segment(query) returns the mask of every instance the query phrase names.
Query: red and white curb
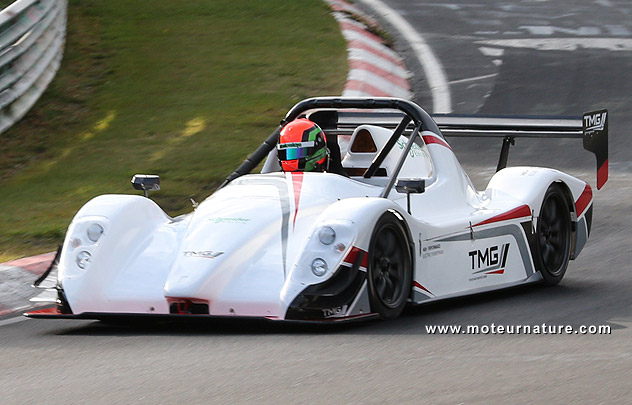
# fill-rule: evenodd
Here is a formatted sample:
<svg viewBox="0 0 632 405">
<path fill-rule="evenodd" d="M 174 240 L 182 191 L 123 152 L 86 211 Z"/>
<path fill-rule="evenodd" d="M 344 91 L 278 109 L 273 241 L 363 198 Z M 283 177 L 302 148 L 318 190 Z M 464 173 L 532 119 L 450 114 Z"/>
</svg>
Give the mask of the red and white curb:
<svg viewBox="0 0 632 405">
<path fill-rule="evenodd" d="M 33 303 L 28 300 L 42 292 L 32 287 L 33 282 L 48 269 L 54 258 L 55 252 L 44 254 L 12 261 L 0 264 L 0 319 L 20 311 L 24 311 L 33 307 Z"/>
<path fill-rule="evenodd" d="M 411 87 L 409 83 L 410 74 L 399 55 L 385 44 L 384 40 L 371 32 L 367 24 L 376 27 L 377 23 L 356 7 L 342 0 L 327 0 L 334 12 L 334 16 L 339 23 L 342 33 L 348 43 L 348 51 L 349 71 L 346 84 L 342 95 L 353 97 L 395 97 L 407 99 L 411 98 Z"/>
<path fill-rule="evenodd" d="M 369 31 L 368 24 L 374 27 L 379 26 L 372 18 L 353 5 L 342 0 L 327 0 L 347 42 L 348 51 L 349 71 L 342 96 L 354 97 L 394 97 L 411 99 L 411 87 L 408 80 L 411 76 L 399 55 L 386 45 L 384 40 Z M 34 282 L 50 265 L 56 253 L 52 252 L 0 264 L 0 320 L 14 314 L 31 308 L 35 305 L 28 300 L 39 294 L 39 291 L 31 287 Z"/>
</svg>

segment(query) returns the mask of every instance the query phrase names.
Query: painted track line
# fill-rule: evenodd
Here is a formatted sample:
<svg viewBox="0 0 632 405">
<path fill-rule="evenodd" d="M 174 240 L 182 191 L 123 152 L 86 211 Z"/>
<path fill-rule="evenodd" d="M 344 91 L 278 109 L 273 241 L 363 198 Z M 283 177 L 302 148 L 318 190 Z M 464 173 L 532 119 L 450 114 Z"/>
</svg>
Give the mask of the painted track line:
<svg viewBox="0 0 632 405">
<path fill-rule="evenodd" d="M 451 81 L 448 83 L 453 84 L 458 84 L 465 83 L 482 80 L 495 77 L 498 76 L 498 73 L 493 73 L 491 74 L 490 74 L 474 77 L 463 79 Z"/>
<path fill-rule="evenodd" d="M 423 69 L 431 90 L 433 102 L 433 113 L 450 113 L 452 110 L 450 88 L 443 67 L 434 53 L 420 34 L 402 17 L 394 10 L 385 4 L 380 0 L 358 0 L 362 3 L 374 10 L 375 13 L 384 17 L 391 25 L 410 45 Z"/>
</svg>

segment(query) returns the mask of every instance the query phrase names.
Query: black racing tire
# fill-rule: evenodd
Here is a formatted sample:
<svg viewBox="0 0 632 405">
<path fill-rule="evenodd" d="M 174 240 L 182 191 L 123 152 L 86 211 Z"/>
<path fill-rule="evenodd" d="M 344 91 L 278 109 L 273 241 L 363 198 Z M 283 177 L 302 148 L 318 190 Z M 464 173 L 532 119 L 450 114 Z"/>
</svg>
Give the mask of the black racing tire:
<svg viewBox="0 0 632 405">
<path fill-rule="evenodd" d="M 412 261 L 407 234 L 401 222 L 392 212 L 387 212 L 380 217 L 375 226 L 372 234 L 368 254 L 368 282 L 370 303 L 372 311 L 378 314 L 383 319 L 395 319 L 401 314 L 408 300 L 412 286 Z"/>
<path fill-rule="evenodd" d="M 557 285 L 562 279 L 566 271 L 569 262 L 571 245 L 571 222 L 570 211 L 566 196 L 561 185 L 554 182 L 548 189 L 543 199 L 537 225 L 536 260 L 545 285 Z"/>
</svg>

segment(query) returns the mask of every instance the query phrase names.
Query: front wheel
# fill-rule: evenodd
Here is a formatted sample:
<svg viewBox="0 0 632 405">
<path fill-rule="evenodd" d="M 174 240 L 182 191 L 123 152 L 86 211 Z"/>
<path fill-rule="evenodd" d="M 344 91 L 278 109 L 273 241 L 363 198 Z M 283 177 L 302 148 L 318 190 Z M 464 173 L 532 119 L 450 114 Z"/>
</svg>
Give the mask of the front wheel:
<svg viewBox="0 0 632 405">
<path fill-rule="evenodd" d="M 562 188 L 559 184 L 552 184 L 547 191 L 544 197 L 537 226 L 538 243 L 536 244 L 537 248 L 537 259 L 542 276 L 545 284 L 552 285 L 556 285 L 562 280 L 568 265 L 570 255 L 571 237 L 571 225 L 570 212 L 565 195 Z"/>
<path fill-rule="evenodd" d="M 372 235 L 368 255 L 368 280 L 370 301 L 372 310 L 380 315 L 381 319 L 392 319 L 398 317 L 403 310 L 410 294 L 412 282 L 411 256 L 405 230 L 400 221 L 391 213 L 384 213 L 377 222 Z"/>
</svg>

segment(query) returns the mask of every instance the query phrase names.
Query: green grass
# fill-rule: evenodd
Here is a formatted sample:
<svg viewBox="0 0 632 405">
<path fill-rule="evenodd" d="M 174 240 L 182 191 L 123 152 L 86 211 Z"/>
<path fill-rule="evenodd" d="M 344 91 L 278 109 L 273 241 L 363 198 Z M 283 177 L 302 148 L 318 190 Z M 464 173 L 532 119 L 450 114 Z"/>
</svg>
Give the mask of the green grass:
<svg viewBox="0 0 632 405">
<path fill-rule="evenodd" d="M 129 180 L 134 173 L 160 174 L 162 190 L 151 195 L 171 216 L 190 211 L 189 196 L 199 201 L 212 193 L 219 183 L 271 133 L 287 110 L 297 101 L 310 96 L 341 94 L 347 70 L 345 43 L 336 23 L 325 4 L 319 0 L 252 1 L 196 0 L 178 1 L 82 0 L 69 2 L 68 35 L 64 60 L 55 80 L 27 117 L 0 137 L 0 261 L 52 250 L 59 244 L 74 213 L 93 196 L 106 193 L 133 193 Z"/>
</svg>

